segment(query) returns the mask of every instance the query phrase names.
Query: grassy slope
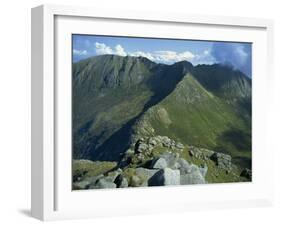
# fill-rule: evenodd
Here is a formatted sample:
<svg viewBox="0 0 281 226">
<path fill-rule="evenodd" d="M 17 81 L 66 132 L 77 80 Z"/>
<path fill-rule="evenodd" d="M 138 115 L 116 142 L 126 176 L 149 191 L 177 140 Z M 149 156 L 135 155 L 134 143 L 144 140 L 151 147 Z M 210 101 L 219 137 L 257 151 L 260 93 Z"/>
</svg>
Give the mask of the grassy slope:
<svg viewBox="0 0 281 226">
<path fill-rule="evenodd" d="M 240 157 L 236 160 L 240 164 L 245 164 L 243 157 L 250 157 L 251 153 L 250 146 L 245 145 L 240 147 L 236 147 L 231 137 L 227 140 L 223 135 L 229 133 L 233 136 L 232 131 L 238 131 L 237 134 L 243 133 L 248 134 L 249 130 L 242 119 L 236 115 L 233 105 L 227 103 L 206 90 L 192 75 L 187 75 L 177 86 L 175 90 L 161 102 L 147 111 L 142 118 L 140 123 L 136 126 L 135 131 L 139 130 L 143 124 L 150 125 L 154 130 L 155 134 L 167 136 L 172 138 L 185 144 L 203 147 L 224 152 L 230 154 L 235 157 Z M 246 143 L 251 141 L 246 139 Z M 241 149 L 243 147 L 246 149 Z"/>
<path fill-rule="evenodd" d="M 172 91 L 177 83 L 183 78 L 183 69 L 188 70 L 193 66 L 187 62 L 180 62 L 171 66 L 156 64 L 144 58 L 114 56 L 106 55 L 84 60 L 73 65 L 73 121 L 74 143 L 74 158 L 81 158 L 105 160 L 117 160 L 129 141 L 129 131 L 132 121 L 144 112 L 148 108 L 157 103 Z M 121 148 L 120 142 L 124 142 Z M 127 140 L 123 139 L 126 135 Z"/>
<path fill-rule="evenodd" d="M 92 177 L 97 176 L 101 174 L 103 174 L 115 168 L 117 164 L 118 163 L 112 162 L 107 162 L 95 161 L 95 162 L 88 160 L 74 160 L 72 165 L 73 169 L 73 176 L 80 176 L 85 178 L 88 177 Z"/>
<path fill-rule="evenodd" d="M 73 65 L 73 122 L 74 144 L 74 158 L 89 158 L 91 151 L 99 146 L 131 119 L 135 117 L 143 111 L 143 107 L 149 100 L 153 94 L 144 83 L 137 84 L 141 81 L 135 81 L 138 79 L 146 80 L 150 77 L 151 73 L 146 65 L 143 64 L 147 61 L 140 59 L 125 58 L 113 56 L 104 56 L 82 61 Z"/>
</svg>

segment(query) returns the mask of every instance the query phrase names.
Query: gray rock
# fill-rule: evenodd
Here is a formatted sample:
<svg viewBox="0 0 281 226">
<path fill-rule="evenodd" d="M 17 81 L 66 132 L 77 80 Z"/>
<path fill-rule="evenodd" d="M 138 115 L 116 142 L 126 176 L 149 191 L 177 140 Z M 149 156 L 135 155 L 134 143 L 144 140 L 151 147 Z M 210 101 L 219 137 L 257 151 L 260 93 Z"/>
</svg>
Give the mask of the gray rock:
<svg viewBox="0 0 281 226">
<path fill-rule="evenodd" d="M 180 183 L 181 185 L 198 184 L 205 184 L 206 182 L 202 175 L 200 174 L 202 173 L 191 173 L 193 174 L 189 174 L 181 175 L 180 178 Z"/>
<path fill-rule="evenodd" d="M 100 174 L 100 175 L 92 177 L 89 177 L 85 178 L 85 181 L 87 181 L 92 185 L 93 185 L 101 178 L 105 176 L 102 174 Z"/>
<path fill-rule="evenodd" d="M 180 174 L 182 175 L 184 174 L 191 173 L 191 164 L 190 164 L 185 160 L 181 158 L 177 161 L 178 167 L 176 167 L 180 170 Z"/>
<path fill-rule="evenodd" d="M 170 147 L 171 145 L 171 139 L 166 136 L 163 136 L 161 140 L 162 140 L 162 143 L 164 147 Z"/>
<path fill-rule="evenodd" d="M 128 183 L 127 179 L 120 174 L 121 175 L 118 175 L 114 182 L 117 186 L 119 188 L 123 188 L 128 187 Z"/>
<path fill-rule="evenodd" d="M 144 161 L 145 157 L 142 153 L 141 153 L 137 155 L 137 159 L 141 162 Z"/>
<path fill-rule="evenodd" d="M 176 169 L 177 165 L 176 167 L 177 164 L 176 164 L 179 158 L 179 154 L 177 153 L 171 153 L 171 152 L 169 153 L 167 152 L 165 153 L 161 155 L 160 154 L 160 158 L 164 158 L 165 159 L 167 163 L 167 167 L 171 168 L 172 169 Z"/>
<path fill-rule="evenodd" d="M 131 179 L 131 186 L 134 187 L 138 187 L 142 186 L 143 182 L 143 181 L 139 176 L 135 175 L 133 175 Z"/>
<path fill-rule="evenodd" d="M 137 153 L 141 153 L 149 148 L 147 144 L 143 143 L 140 143 L 137 147 L 136 151 Z"/>
<path fill-rule="evenodd" d="M 125 153 L 125 155 L 129 156 L 134 154 L 134 150 L 133 150 L 129 148 Z"/>
<path fill-rule="evenodd" d="M 204 166 L 199 168 L 200 171 L 203 177 L 205 178 L 206 174 L 207 174 L 208 168 L 207 164 L 204 164 Z"/>
<path fill-rule="evenodd" d="M 226 154 L 216 152 L 209 158 L 212 160 L 216 163 L 219 168 L 226 169 L 230 169 L 232 164 L 231 161 L 231 156 Z"/>
<path fill-rule="evenodd" d="M 207 161 L 208 159 L 209 158 L 205 155 L 203 155 L 203 160 Z"/>
<path fill-rule="evenodd" d="M 120 168 L 116 170 L 108 173 L 106 177 L 108 181 L 114 182 L 118 175 L 119 176 L 122 172 L 122 168 L 121 170 Z"/>
<path fill-rule="evenodd" d="M 252 180 L 252 170 L 251 170 L 247 168 L 243 169 L 243 170 L 240 175 L 240 176 L 245 177 L 250 180 Z"/>
<path fill-rule="evenodd" d="M 81 181 L 73 183 L 73 188 L 78 190 L 81 189 L 88 189 L 90 185 L 90 182 L 85 180 L 83 181 Z"/>
<path fill-rule="evenodd" d="M 154 137 L 153 137 L 150 138 L 148 143 L 150 144 L 148 145 L 155 146 L 158 144 L 157 138 L 156 140 Z"/>
<path fill-rule="evenodd" d="M 185 166 L 186 170 L 181 169 L 180 183 L 181 185 L 194 184 L 203 184 L 207 183 L 205 179 L 206 174 L 208 169 L 207 165 L 205 163 L 204 167 L 199 167 L 193 164 L 186 164 L 185 160 L 181 160 L 182 162 L 182 166 Z"/>
<path fill-rule="evenodd" d="M 150 186 L 155 186 L 172 185 L 179 185 L 180 183 L 180 171 L 178 170 L 173 170 L 169 168 L 165 168 L 160 170 L 149 179 L 148 184 Z"/>
<path fill-rule="evenodd" d="M 161 158 L 158 158 L 152 161 L 151 168 L 154 169 L 163 169 L 167 167 L 168 166 L 166 160 L 164 158 L 160 157 Z"/>
<path fill-rule="evenodd" d="M 155 173 L 159 171 L 160 170 L 154 169 L 148 169 L 140 167 L 135 169 L 135 174 L 142 177 L 146 177 L 148 179 L 152 177 Z"/>
<path fill-rule="evenodd" d="M 177 143 L 176 146 L 176 148 L 180 149 L 184 149 L 184 145 L 180 143 Z"/>
<path fill-rule="evenodd" d="M 104 177 L 100 179 L 99 179 L 96 184 L 95 184 L 93 188 L 105 189 L 108 188 L 116 188 L 116 184 L 111 181 L 111 178 Z"/>
<path fill-rule="evenodd" d="M 189 153 L 192 158 L 194 155 L 194 151 L 193 150 L 189 150 Z"/>
</svg>

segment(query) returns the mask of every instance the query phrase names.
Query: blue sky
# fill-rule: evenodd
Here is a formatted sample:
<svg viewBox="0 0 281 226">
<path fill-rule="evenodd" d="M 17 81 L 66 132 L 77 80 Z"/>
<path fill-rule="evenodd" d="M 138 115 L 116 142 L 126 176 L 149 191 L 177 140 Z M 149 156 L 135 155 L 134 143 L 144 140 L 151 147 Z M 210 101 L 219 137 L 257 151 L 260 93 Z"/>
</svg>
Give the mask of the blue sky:
<svg viewBox="0 0 281 226">
<path fill-rule="evenodd" d="M 251 77 L 252 71 L 251 65 L 252 65 L 252 48 L 250 43 L 221 42 L 205 41 L 179 40 L 160 39 L 142 38 L 134 38 L 90 35 L 73 35 L 73 61 L 75 62 L 93 56 L 107 54 L 114 54 L 122 56 L 141 56 L 146 57 L 151 60 L 158 63 L 171 64 L 179 61 L 186 60 L 190 62 L 194 65 L 203 64 L 211 64 L 218 63 L 230 65 L 243 72 L 249 77 Z"/>
</svg>

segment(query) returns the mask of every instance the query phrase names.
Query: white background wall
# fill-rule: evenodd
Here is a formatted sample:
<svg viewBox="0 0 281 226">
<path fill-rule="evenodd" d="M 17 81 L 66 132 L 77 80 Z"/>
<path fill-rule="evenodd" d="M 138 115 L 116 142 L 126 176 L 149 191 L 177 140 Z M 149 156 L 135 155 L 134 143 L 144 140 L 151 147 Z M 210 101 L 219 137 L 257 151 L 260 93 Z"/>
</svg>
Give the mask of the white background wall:
<svg viewBox="0 0 281 226">
<path fill-rule="evenodd" d="M 190 13 L 194 14 L 225 15 L 270 18 L 275 19 L 275 105 L 271 112 L 272 116 L 269 122 L 269 139 L 275 152 L 275 172 L 268 172 L 268 176 L 274 176 L 276 201 L 274 207 L 266 208 L 202 211 L 173 214 L 140 216 L 74 221 L 51 222 L 52 225 L 152 225 L 229 225 L 281 225 L 281 198 L 280 194 L 281 188 L 281 153 L 280 121 L 281 111 L 281 73 L 280 66 L 281 17 L 279 1 L 267 0 L 256 1 L 236 0 L 231 1 L 221 0 L 204 1 L 174 0 L 170 1 L 144 0 L 135 1 L 131 0 L 82 0 L 78 1 L 72 0 L 41 1 L 29 0 L 9 0 L 1 2 L 0 15 L 1 30 L 0 41 L 0 102 L 1 106 L 0 113 L 0 169 L 0 225 L 38 225 L 42 222 L 29 217 L 30 199 L 30 79 L 30 8 L 45 3 L 95 6 L 104 8 L 145 10 Z"/>
</svg>

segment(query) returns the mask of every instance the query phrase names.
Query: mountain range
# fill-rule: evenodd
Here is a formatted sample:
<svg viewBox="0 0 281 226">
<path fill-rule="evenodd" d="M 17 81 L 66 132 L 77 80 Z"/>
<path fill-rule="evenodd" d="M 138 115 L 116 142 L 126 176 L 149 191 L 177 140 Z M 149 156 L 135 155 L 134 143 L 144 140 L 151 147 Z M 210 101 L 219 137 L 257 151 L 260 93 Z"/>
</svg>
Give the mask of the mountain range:
<svg viewBox="0 0 281 226">
<path fill-rule="evenodd" d="M 200 65 L 194 66 L 186 60 L 169 65 L 156 63 L 142 57 L 107 55 L 99 55 L 72 64 L 72 113 L 73 159 L 87 159 L 95 161 L 110 161 L 119 162 L 128 148 L 132 147 L 139 139 L 158 136 L 166 136 L 185 145 L 189 145 L 209 149 L 231 155 L 234 163 L 242 167 L 251 168 L 251 89 L 251 79 L 241 72 L 227 65 L 216 64 L 210 65 Z"/>
</svg>

